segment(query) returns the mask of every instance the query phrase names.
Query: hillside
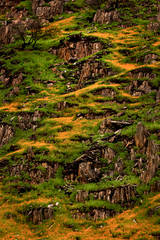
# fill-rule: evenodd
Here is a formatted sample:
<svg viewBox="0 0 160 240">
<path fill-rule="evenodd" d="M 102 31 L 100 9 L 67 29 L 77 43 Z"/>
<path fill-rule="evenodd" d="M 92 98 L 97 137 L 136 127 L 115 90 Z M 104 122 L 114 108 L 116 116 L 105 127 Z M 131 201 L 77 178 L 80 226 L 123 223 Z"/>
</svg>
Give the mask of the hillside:
<svg viewBox="0 0 160 240">
<path fill-rule="evenodd" d="M 6 240 L 11 239 L 59 240 L 66 239 L 85 240 L 120 239 L 143 240 L 160 239 L 160 105 L 160 6 L 156 0 L 141 1 L 135 0 L 103 0 L 99 1 L 91 0 L 45 0 L 5 1 L 0 2 L 0 159 L 0 239 Z"/>
</svg>

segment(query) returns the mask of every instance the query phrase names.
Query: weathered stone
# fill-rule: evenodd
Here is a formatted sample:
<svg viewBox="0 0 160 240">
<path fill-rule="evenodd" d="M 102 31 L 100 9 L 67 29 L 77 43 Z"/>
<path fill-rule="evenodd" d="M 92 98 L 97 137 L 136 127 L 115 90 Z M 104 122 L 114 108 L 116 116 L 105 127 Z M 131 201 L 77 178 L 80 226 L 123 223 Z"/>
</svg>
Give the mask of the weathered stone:
<svg viewBox="0 0 160 240">
<path fill-rule="evenodd" d="M 7 143 L 8 143 L 9 140 L 13 137 L 14 133 L 14 132 L 11 126 L 10 126 L 6 124 L 1 123 L 0 126 L 0 147 Z"/>
<path fill-rule="evenodd" d="M 141 68 L 135 69 L 129 72 L 128 75 L 129 77 L 138 79 L 145 78 L 152 79 L 156 77 L 157 75 L 154 73 L 152 68 L 147 67 L 143 67 Z"/>
<path fill-rule="evenodd" d="M 18 119 L 19 127 L 24 130 L 31 129 L 29 128 L 35 129 L 37 127 L 37 123 L 36 122 L 42 117 L 42 113 L 37 110 L 38 111 L 33 112 L 35 113 L 30 113 L 24 112 L 18 115 Z"/>
<path fill-rule="evenodd" d="M 104 149 L 102 149 L 102 157 L 108 161 L 108 164 L 110 164 L 113 160 L 115 157 L 115 153 L 111 148 L 107 147 Z"/>
<path fill-rule="evenodd" d="M 143 124 L 140 122 L 139 122 L 137 126 L 137 128 L 135 136 L 135 140 L 136 146 L 140 148 L 141 149 L 143 149 L 145 147 L 147 140 L 147 131 Z"/>
<path fill-rule="evenodd" d="M 43 220 L 51 219 L 53 216 L 53 208 L 49 207 L 41 207 L 37 208 L 34 208 L 23 214 L 27 215 L 28 222 L 29 221 L 30 221 L 34 224 L 36 225 L 42 223 Z"/>
<path fill-rule="evenodd" d="M 53 17 L 59 14 L 62 14 L 63 12 L 63 7 L 64 1 L 62 0 L 56 0 L 48 2 L 48 4 L 46 4 L 44 0 L 33 0 L 32 3 L 32 9 L 34 13 L 37 17 L 41 19 L 45 19 L 48 20 L 53 19 Z"/>
<path fill-rule="evenodd" d="M 114 188 L 114 187 L 102 190 L 88 192 L 88 191 L 79 190 L 76 195 L 76 201 L 81 202 L 85 202 L 88 198 L 92 196 L 96 200 L 106 200 L 110 202 L 111 203 L 124 205 L 122 206 L 131 206 L 133 202 L 133 199 L 136 195 L 136 186 L 134 185 L 124 185 L 126 186 L 122 186 Z"/>
<path fill-rule="evenodd" d="M 125 88 L 126 90 L 130 92 L 131 95 L 136 96 L 141 96 L 141 95 L 150 93 L 152 90 L 151 86 L 149 85 L 148 81 L 144 81 L 142 82 L 138 81 L 134 80 L 136 81 L 132 81 L 130 85 Z"/>
<path fill-rule="evenodd" d="M 145 183 L 148 183 L 155 175 L 158 168 L 160 164 L 160 158 L 158 154 L 159 150 L 159 146 L 152 140 L 150 140 L 149 139 L 147 148 L 146 153 L 147 159 L 146 168 L 144 172 L 142 173 L 141 178 Z"/>
<path fill-rule="evenodd" d="M 97 11 L 94 17 L 93 21 L 101 24 L 107 24 L 111 23 L 115 21 L 120 21 L 119 14 L 117 10 L 109 11 L 109 12 L 105 10 L 100 10 L 101 9 L 97 10 Z"/>
<path fill-rule="evenodd" d="M 60 46 L 57 47 L 52 49 L 51 52 L 52 53 L 58 56 L 68 62 L 69 61 L 74 59 L 76 60 L 90 55 L 96 53 L 104 48 L 104 44 L 97 40 L 97 38 L 93 37 L 83 37 L 82 34 L 77 34 L 75 35 L 71 35 L 69 39 L 70 40 L 61 41 Z"/>
<path fill-rule="evenodd" d="M 111 98 L 114 98 L 116 96 L 116 92 L 111 88 L 101 88 L 103 89 L 99 89 L 93 92 L 95 95 L 99 95 Z"/>
<path fill-rule="evenodd" d="M 86 209 L 85 212 L 84 212 L 79 209 L 72 211 L 72 214 L 74 218 L 79 219 L 85 219 L 83 218 L 91 219 L 95 221 L 101 219 L 103 220 L 109 217 L 112 217 L 116 215 L 116 211 L 115 210 L 111 210 L 104 208 L 91 208 L 87 211 Z"/>
</svg>

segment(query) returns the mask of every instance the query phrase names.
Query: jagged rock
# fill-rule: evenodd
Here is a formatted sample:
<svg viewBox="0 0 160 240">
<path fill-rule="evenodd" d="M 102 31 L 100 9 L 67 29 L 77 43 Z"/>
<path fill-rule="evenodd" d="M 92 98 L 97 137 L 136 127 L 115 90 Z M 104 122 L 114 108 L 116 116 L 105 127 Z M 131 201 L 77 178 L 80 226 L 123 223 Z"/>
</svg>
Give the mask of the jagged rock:
<svg viewBox="0 0 160 240">
<path fill-rule="evenodd" d="M 144 64 L 153 64 L 157 62 L 158 60 L 159 62 L 159 56 L 153 53 L 145 55 L 144 60 Z"/>
<path fill-rule="evenodd" d="M 160 158 L 158 153 L 160 149 L 159 150 L 159 146 L 152 140 L 150 140 L 149 139 L 148 144 L 146 151 L 147 160 L 146 167 L 145 171 L 141 174 L 141 178 L 143 182 L 148 183 L 155 175 L 158 168 L 160 164 Z"/>
<path fill-rule="evenodd" d="M 103 89 L 99 89 L 93 92 L 95 94 L 93 95 L 98 95 L 105 96 L 110 98 L 114 98 L 116 96 L 116 92 L 111 88 L 101 88 Z"/>
<path fill-rule="evenodd" d="M 123 173 L 124 165 L 122 160 L 120 159 L 119 158 L 115 164 L 115 172 L 119 173 L 117 174 L 122 174 Z"/>
<path fill-rule="evenodd" d="M 65 180 L 69 180 L 73 181 L 77 180 L 80 182 L 94 182 L 100 178 L 101 176 L 100 168 L 101 168 L 103 164 L 99 161 L 99 156 L 101 156 L 101 151 L 102 151 L 100 147 L 96 147 L 87 151 L 82 155 L 78 158 L 72 163 L 65 166 L 64 171 Z"/>
<path fill-rule="evenodd" d="M 28 221 L 29 221 L 36 225 L 42 223 L 44 219 L 45 220 L 50 219 L 53 217 L 54 212 L 53 208 L 53 204 L 51 204 L 46 207 L 34 207 L 28 210 L 29 211 L 24 211 L 23 214 L 27 216 Z"/>
<path fill-rule="evenodd" d="M 93 21 L 98 23 L 101 24 L 107 24 L 111 23 L 115 21 L 120 21 L 119 14 L 117 10 L 110 11 L 108 12 L 109 11 L 99 9 L 99 11 L 98 9 L 94 17 Z"/>
<path fill-rule="evenodd" d="M 0 147 L 7 143 L 8 143 L 9 140 L 13 137 L 14 133 L 14 132 L 12 127 L 6 124 L 1 123 L 0 126 Z"/>
<path fill-rule="evenodd" d="M 137 128 L 135 136 L 135 140 L 136 146 L 140 148 L 140 149 L 144 149 L 145 146 L 147 141 L 147 131 L 143 124 L 140 122 L 139 122 L 137 126 Z"/>
<path fill-rule="evenodd" d="M 107 201 L 111 203 L 117 204 L 121 204 L 122 206 L 126 206 L 128 207 L 132 205 L 133 203 L 133 199 L 136 195 L 136 185 L 124 185 L 126 186 L 122 186 L 114 188 L 115 187 L 104 189 L 105 190 L 92 191 L 88 192 L 88 191 L 79 190 L 76 195 L 76 201 L 79 202 L 84 202 L 91 197 L 92 198 L 95 200 L 102 200 Z"/>
<path fill-rule="evenodd" d="M 14 39 L 15 31 L 14 26 L 11 22 L 10 24 L 1 26 L 0 29 L 0 43 L 4 44 L 8 44 L 14 42 L 15 38 Z"/>
<path fill-rule="evenodd" d="M 57 105 L 57 109 L 61 111 L 65 110 L 64 109 L 72 107 L 77 106 L 76 104 L 72 104 L 65 101 L 61 101 L 63 102 L 59 102 Z"/>
<path fill-rule="evenodd" d="M 94 112 L 91 110 L 87 113 L 86 114 L 80 113 L 79 112 L 76 116 L 81 119 L 81 118 L 85 118 L 89 120 L 92 119 L 98 119 L 105 118 L 112 115 L 116 114 L 116 111 L 115 111 L 111 109 L 108 109 L 104 110 L 104 112 Z"/>
<path fill-rule="evenodd" d="M 31 129 L 29 128 L 35 129 L 37 126 L 37 121 L 42 117 L 43 113 L 37 110 L 33 113 L 22 112 L 22 113 L 18 115 L 18 119 L 19 127 L 24 130 Z"/>
<path fill-rule="evenodd" d="M 53 17 L 59 14 L 62 14 L 63 12 L 63 7 L 64 1 L 62 0 L 58 0 L 50 1 L 46 4 L 44 0 L 33 0 L 32 3 L 32 9 L 34 13 L 38 18 L 48 20 L 53 19 Z"/>
<path fill-rule="evenodd" d="M 145 78 L 152 79 L 157 77 L 157 74 L 153 72 L 153 69 L 148 67 L 143 67 L 141 68 L 135 69 L 129 72 L 128 75 L 129 77 L 138 79 Z"/>
<path fill-rule="evenodd" d="M 128 126 L 132 124 L 131 122 L 123 121 L 115 121 L 110 119 L 106 119 L 101 123 L 100 128 L 100 133 L 104 134 L 105 133 L 109 132 L 112 133 L 117 131 L 121 129 L 126 126 Z"/>
<path fill-rule="evenodd" d="M 19 0 L 13 0 L 15 1 L 9 0 L 1 0 L 0 3 L 0 14 L 4 14 L 7 10 L 14 8 L 14 6 L 15 6 L 21 1 Z"/>
<path fill-rule="evenodd" d="M 78 67 L 79 68 L 77 72 L 75 72 L 75 76 L 77 77 L 78 75 L 78 80 L 77 89 L 81 88 L 85 86 L 85 83 L 89 83 L 89 82 L 93 83 L 93 79 L 94 80 L 98 78 L 102 78 L 107 76 L 111 76 L 115 74 L 115 71 L 112 70 L 112 68 L 107 66 L 108 65 L 99 61 L 95 60 L 95 58 L 92 58 L 84 62 L 81 62 Z M 77 68 L 77 65 L 76 66 Z"/>
<path fill-rule="evenodd" d="M 104 208 L 91 208 L 87 211 L 88 210 L 83 211 L 79 209 L 73 210 L 72 212 L 73 218 L 77 219 L 81 219 L 85 218 L 90 219 L 95 221 L 101 219 L 103 220 L 109 217 L 111 217 L 115 216 L 117 212 L 115 210 L 111 210 Z"/>
<path fill-rule="evenodd" d="M 155 181 L 152 185 L 151 183 L 151 189 L 150 187 L 151 192 L 160 192 L 160 181 Z"/>
<path fill-rule="evenodd" d="M 148 81 L 143 81 L 142 83 L 139 81 L 135 81 L 137 80 L 133 81 L 132 81 L 130 85 L 125 88 L 125 90 L 129 91 L 131 95 L 136 96 L 141 96 L 141 95 L 150 93 L 152 90 L 151 86 L 149 85 Z"/>
<path fill-rule="evenodd" d="M 147 30 L 149 30 L 156 33 L 159 32 L 160 24 L 159 22 L 153 22 L 155 21 L 151 22 L 147 25 Z"/>
<path fill-rule="evenodd" d="M 103 149 L 102 150 L 102 156 L 105 160 L 106 158 L 109 165 L 113 160 L 115 157 L 115 153 L 111 148 L 107 147 Z"/>
<path fill-rule="evenodd" d="M 157 215 L 159 215 L 160 217 L 160 206 L 158 206 L 148 209 L 147 214 L 147 216 L 151 217 L 156 214 Z"/>
<path fill-rule="evenodd" d="M 160 87 L 156 94 L 156 103 L 159 103 L 160 101 Z"/>
<path fill-rule="evenodd" d="M 21 176 L 21 175 L 24 171 L 27 175 L 28 174 L 29 179 L 23 181 L 31 182 L 29 183 L 36 184 L 41 183 L 50 179 L 54 177 L 59 165 L 58 163 L 50 163 L 42 160 L 41 162 L 40 162 L 36 160 L 35 162 L 36 156 L 34 153 L 32 148 L 29 148 L 26 154 L 23 154 L 22 159 L 24 160 L 20 163 L 19 164 L 16 160 L 16 156 L 12 158 L 14 158 L 14 165 L 10 166 L 8 166 L 8 170 L 10 174 L 10 176 Z M 46 153 L 41 153 L 41 155 L 45 154 L 46 156 Z M 34 167 L 32 164 L 34 161 Z"/>
<path fill-rule="evenodd" d="M 61 41 L 59 46 L 54 48 L 52 48 L 51 53 L 54 54 L 68 62 L 69 61 L 74 59 L 76 60 L 90 55 L 96 53 L 101 50 L 103 49 L 104 45 L 103 43 L 97 40 L 97 38 L 93 37 L 83 37 L 82 34 L 74 34 L 76 35 L 71 35 L 69 39 L 64 41 Z"/>
</svg>

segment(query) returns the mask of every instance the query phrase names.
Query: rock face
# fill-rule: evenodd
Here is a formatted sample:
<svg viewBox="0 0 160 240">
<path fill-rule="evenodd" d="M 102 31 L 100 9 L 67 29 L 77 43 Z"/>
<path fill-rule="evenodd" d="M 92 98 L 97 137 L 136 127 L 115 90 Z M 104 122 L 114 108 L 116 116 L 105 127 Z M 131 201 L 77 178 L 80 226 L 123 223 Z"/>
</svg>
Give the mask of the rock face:
<svg viewBox="0 0 160 240">
<path fill-rule="evenodd" d="M 77 87 L 78 89 L 84 87 L 85 85 L 85 83 L 94 82 L 92 81 L 98 78 L 102 78 L 107 76 L 111 76 L 115 74 L 115 70 L 114 72 L 111 67 L 107 66 L 107 64 L 103 63 L 100 61 L 95 60 L 96 57 L 94 57 L 90 59 L 81 63 L 75 66 L 78 67 L 78 71 L 75 72 L 75 76 L 78 76 L 78 82 Z"/>
<path fill-rule="evenodd" d="M 4 69 L 1 69 L 0 72 L 0 81 L 4 86 L 5 87 L 12 86 L 12 90 L 10 91 L 8 95 L 10 96 L 17 95 L 19 92 L 19 85 L 22 83 L 23 79 L 23 74 L 21 73 L 15 74 L 14 76 L 10 75 L 12 74 L 8 72 Z"/>
<path fill-rule="evenodd" d="M 153 141 L 149 140 L 148 142 L 146 156 L 147 154 L 147 162 L 145 171 L 144 171 L 141 176 L 142 182 L 143 180 L 146 184 L 147 183 L 155 176 L 156 172 L 157 171 L 159 166 L 160 166 L 160 157 L 158 153 L 160 149 L 158 145 Z"/>
<path fill-rule="evenodd" d="M 94 182 L 100 178 L 100 168 L 101 164 L 99 161 L 97 155 L 98 157 L 101 153 L 101 150 L 97 148 L 98 149 L 93 149 L 85 153 L 80 157 L 70 164 L 67 164 L 64 170 L 64 175 L 66 180 L 72 180 L 70 181 L 77 180 L 84 183 L 91 182 L 93 181 Z"/>
<path fill-rule="evenodd" d="M 113 110 L 109 108 L 108 109 L 104 109 L 104 111 L 102 112 L 94 112 L 91 110 L 89 110 L 89 112 L 85 114 L 81 113 L 79 113 L 77 114 L 77 118 L 85 118 L 89 120 L 90 119 L 98 119 L 105 118 L 112 115 L 116 114 L 116 111 Z"/>
<path fill-rule="evenodd" d="M 63 0 L 58 0 L 50 1 L 47 3 L 43 0 L 32 0 L 32 8 L 33 12 L 38 18 L 48 20 L 52 20 L 54 16 L 59 15 L 57 14 L 62 14 L 63 12 L 63 6 L 65 1 Z"/>
<path fill-rule="evenodd" d="M 59 46 L 55 48 L 52 49 L 51 52 L 52 53 L 63 59 L 68 62 L 71 61 L 75 61 L 82 58 L 86 57 L 99 51 L 103 49 L 104 45 L 103 43 L 97 40 L 97 38 L 91 37 L 84 37 L 80 34 L 75 34 L 77 35 L 71 35 L 69 39 L 70 40 L 61 41 Z"/>
<path fill-rule="evenodd" d="M 130 71 L 128 75 L 129 77 L 138 79 L 143 78 L 153 79 L 154 78 L 157 76 L 156 73 L 154 73 L 152 68 L 146 67 L 142 67 L 144 68 L 140 68 Z"/>
<path fill-rule="evenodd" d="M 114 98 L 116 95 L 116 93 L 114 89 L 110 88 L 102 88 L 100 89 L 99 89 L 93 92 L 94 95 L 99 95 L 111 98 Z"/>
<path fill-rule="evenodd" d="M 32 128 L 34 131 L 37 127 L 38 123 L 37 124 L 38 120 L 40 120 L 43 114 L 39 111 L 38 110 L 33 113 L 22 112 L 22 113 L 18 115 L 18 124 L 21 129 L 26 130 Z"/>
<path fill-rule="evenodd" d="M 9 0 L 1 0 L 0 3 L 0 13 L 3 14 L 9 9 L 11 9 L 21 1 L 19 0 L 13 0 L 15 1 Z"/>
<path fill-rule="evenodd" d="M 79 202 L 84 202 L 89 199 L 100 200 L 108 201 L 108 202 L 116 204 L 121 204 L 121 206 L 126 206 L 128 207 L 132 205 L 134 197 L 136 196 L 136 186 L 128 185 L 126 186 L 122 186 L 115 188 L 108 188 L 104 190 L 94 191 L 86 192 L 88 191 L 78 191 L 76 195 L 76 201 Z"/>
<path fill-rule="evenodd" d="M 48 206 L 44 207 L 29 207 L 29 210 L 24 210 L 23 213 L 26 217 L 27 215 L 27 220 L 31 222 L 36 225 L 42 223 L 44 219 L 45 220 L 50 219 L 53 217 L 54 212 L 53 208 L 53 204 L 49 204 Z"/>
<path fill-rule="evenodd" d="M 101 10 L 99 9 L 96 13 L 94 17 L 93 21 L 98 23 L 101 24 L 107 24 L 111 23 L 115 21 L 120 21 L 119 14 L 117 10 L 109 11 L 109 12 L 105 10 Z"/>
<path fill-rule="evenodd" d="M 142 123 L 139 123 L 137 126 L 137 130 L 135 136 L 135 141 L 136 145 L 138 148 L 138 153 L 146 153 L 146 160 L 145 160 L 142 158 L 141 157 L 138 161 L 138 165 L 140 170 L 140 176 L 141 180 L 145 183 L 148 183 L 155 175 L 160 165 L 160 158 L 158 154 L 158 153 L 160 149 L 159 145 L 156 144 L 153 140 L 149 140 L 147 139 L 148 133 Z M 145 162 L 145 168 L 144 165 L 144 160 Z"/>
<path fill-rule="evenodd" d="M 91 219 L 97 221 L 95 220 L 101 219 L 103 220 L 109 217 L 112 217 L 116 215 L 118 211 L 116 212 L 115 210 L 111 210 L 104 208 L 90 208 L 89 211 L 83 211 L 79 209 L 77 209 L 72 212 L 73 218 L 79 219 L 88 218 L 86 219 Z"/>
<path fill-rule="evenodd" d="M 16 157 L 13 159 L 14 163 L 13 165 L 8 167 L 8 172 L 9 170 L 10 176 L 14 177 L 19 176 L 19 177 L 23 175 L 23 173 L 26 173 L 28 177 L 27 179 L 23 179 L 23 181 L 29 182 L 33 184 L 36 184 L 41 183 L 50 179 L 54 177 L 57 170 L 59 166 L 58 163 L 50 163 L 44 160 L 45 161 L 36 161 L 36 156 L 33 151 L 32 148 L 29 148 L 26 154 L 23 154 L 22 157 L 21 162 L 17 162 Z M 42 156 L 46 156 L 48 154 L 44 152 L 45 153 L 41 153 Z M 34 167 L 33 164 L 32 164 L 34 161 Z"/>
<path fill-rule="evenodd" d="M 131 95 L 136 96 L 142 96 L 143 94 L 147 94 L 152 92 L 152 89 L 149 83 L 147 82 L 149 81 L 142 81 L 144 82 L 138 81 L 134 80 L 136 81 L 132 81 L 130 85 L 125 88 L 126 90 L 130 92 Z"/>
<path fill-rule="evenodd" d="M 0 147 L 7 143 L 8 143 L 9 140 L 13 137 L 14 133 L 14 132 L 11 126 L 10 126 L 6 124 L 1 123 L 0 126 Z"/>
</svg>

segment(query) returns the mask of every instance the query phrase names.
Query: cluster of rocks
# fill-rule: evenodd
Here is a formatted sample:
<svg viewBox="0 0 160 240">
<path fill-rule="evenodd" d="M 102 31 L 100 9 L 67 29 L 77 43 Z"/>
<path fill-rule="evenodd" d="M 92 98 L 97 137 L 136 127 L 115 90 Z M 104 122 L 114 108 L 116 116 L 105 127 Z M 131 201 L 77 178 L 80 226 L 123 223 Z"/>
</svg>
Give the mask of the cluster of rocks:
<svg viewBox="0 0 160 240">
<path fill-rule="evenodd" d="M 81 35 L 83 34 L 74 34 L 76 35 L 71 35 L 68 40 L 61 41 L 59 45 L 60 46 L 55 47 L 51 49 L 51 53 L 52 53 L 63 59 L 68 62 L 72 61 L 72 62 L 96 53 L 104 49 L 104 43 L 100 42 L 97 38 L 93 37 L 86 37 Z"/>
<path fill-rule="evenodd" d="M 0 147 L 3 146 L 3 145 L 8 143 L 10 139 L 14 136 L 14 132 L 13 127 L 9 125 L 4 123 L 0 123 Z"/>
<path fill-rule="evenodd" d="M 103 190 L 93 191 L 87 191 L 79 190 L 76 195 L 76 201 L 79 202 L 84 202 L 87 200 L 91 199 L 98 200 L 102 200 L 107 201 L 114 204 L 121 204 L 121 206 L 131 207 L 133 202 L 133 200 L 136 196 L 137 195 L 136 190 L 136 185 L 126 185 L 118 187 L 107 188 Z"/>
<path fill-rule="evenodd" d="M 91 208 L 88 210 L 86 210 L 82 209 L 84 210 L 79 209 L 73 210 L 72 213 L 73 218 L 78 219 L 90 219 L 95 221 L 101 219 L 103 220 L 109 217 L 113 217 L 119 212 L 117 211 L 108 209 L 101 207 L 103 208 Z"/>
<path fill-rule="evenodd" d="M 46 3 L 46 1 L 42 0 L 32 0 L 32 10 L 35 15 L 40 19 L 42 23 L 47 23 L 48 19 L 50 22 L 51 20 L 53 21 L 54 16 L 58 15 L 63 13 L 63 11 L 65 0 L 58 0 L 50 1 Z"/>
<path fill-rule="evenodd" d="M 8 166 L 8 170 L 10 174 L 10 176 L 16 177 L 17 176 L 21 176 L 23 173 L 24 172 L 28 175 L 27 179 L 23 180 L 32 184 L 38 184 L 48 180 L 54 177 L 59 165 L 58 163 L 52 163 L 45 161 L 47 160 L 41 161 L 34 160 L 36 159 L 36 156 L 32 148 L 29 148 L 26 154 L 25 152 L 22 156 L 21 162 L 17 161 L 16 156 L 12 158 L 14 158 L 14 163 L 12 166 Z M 45 153 L 41 153 L 42 156 L 47 154 L 44 152 Z M 33 167 L 33 163 L 34 161 L 34 165 Z"/>
<path fill-rule="evenodd" d="M 44 220 L 51 219 L 53 217 L 54 213 L 54 205 L 52 204 L 47 205 L 49 206 L 40 207 L 42 206 L 36 207 L 35 207 L 31 205 L 26 209 L 28 210 L 23 210 L 22 212 L 26 217 L 27 215 L 27 220 L 31 222 L 36 225 L 41 224 Z"/>
</svg>

